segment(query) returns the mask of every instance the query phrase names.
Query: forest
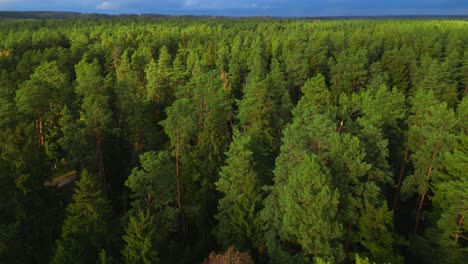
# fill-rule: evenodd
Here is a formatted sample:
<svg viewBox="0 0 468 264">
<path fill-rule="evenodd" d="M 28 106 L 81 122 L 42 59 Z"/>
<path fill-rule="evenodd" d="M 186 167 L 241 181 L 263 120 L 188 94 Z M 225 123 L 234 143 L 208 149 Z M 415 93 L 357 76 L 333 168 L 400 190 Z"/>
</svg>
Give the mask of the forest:
<svg viewBox="0 0 468 264">
<path fill-rule="evenodd" d="M 225 263 L 360 263 L 466 263 L 468 254 L 468 111 L 468 19 L 297 19 L 258 17 L 246 18 L 146 16 L 90 16 L 62 18 L 0 19 L 0 263 L 202 263 L 206 264 Z"/>
</svg>

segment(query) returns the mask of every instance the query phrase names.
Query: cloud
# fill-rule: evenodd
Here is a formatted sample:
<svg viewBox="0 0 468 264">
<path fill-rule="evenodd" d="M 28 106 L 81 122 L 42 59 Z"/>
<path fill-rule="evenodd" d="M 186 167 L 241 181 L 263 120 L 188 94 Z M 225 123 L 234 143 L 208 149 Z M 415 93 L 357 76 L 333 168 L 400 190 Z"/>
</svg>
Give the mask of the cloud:
<svg viewBox="0 0 468 264">
<path fill-rule="evenodd" d="M 387 1 L 365 0 L 240 0 L 65 0 L 0 0 L 0 9 L 5 10 L 33 11 L 38 10 L 72 11 L 85 12 L 96 12 L 112 14 L 125 13 L 133 13 L 138 14 L 147 13 L 170 14 L 215 15 L 241 16 L 258 15 L 291 16 L 326 16 L 349 15 L 397 15 L 408 14 L 412 15 L 425 14 L 441 14 L 450 15 L 467 14 L 468 0 L 399 0 Z"/>
<path fill-rule="evenodd" d="M 109 1 L 105 1 L 96 6 L 96 10 L 100 10 L 104 11 L 115 10 L 119 9 L 119 5 L 117 3 Z"/>
<path fill-rule="evenodd" d="M 247 9 L 256 8 L 260 7 L 258 1 L 255 2 L 251 1 L 242 0 L 234 1 L 223 0 L 217 1 L 211 0 L 186 0 L 183 4 L 183 8 L 189 10 L 222 10 L 243 9 Z"/>
<path fill-rule="evenodd" d="M 10 4 L 15 2 L 15 0 L 0 0 L 0 6 Z M 18 2 L 17 0 L 16 2 Z"/>
</svg>

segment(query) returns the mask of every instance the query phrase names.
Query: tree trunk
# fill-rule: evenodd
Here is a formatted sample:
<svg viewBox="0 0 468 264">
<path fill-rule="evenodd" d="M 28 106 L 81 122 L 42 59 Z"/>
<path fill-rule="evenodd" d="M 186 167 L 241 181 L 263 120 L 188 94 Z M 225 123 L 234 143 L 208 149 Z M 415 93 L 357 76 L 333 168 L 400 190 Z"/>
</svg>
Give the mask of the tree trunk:
<svg viewBox="0 0 468 264">
<path fill-rule="evenodd" d="M 454 242 L 457 243 L 458 243 L 458 242 L 460 235 L 460 230 L 462 225 L 464 221 L 465 215 L 462 215 L 459 220 L 457 226 L 457 230 L 454 236 Z"/>
<path fill-rule="evenodd" d="M 140 128 L 136 128 L 136 133 L 134 141 L 134 149 L 137 154 L 141 152 L 143 149 L 144 148 L 143 143 L 141 137 L 142 139 L 142 129 Z"/>
<path fill-rule="evenodd" d="M 422 212 L 422 208 L 424 203 L 426 192 L 425 190 L 421 195 L 420 201 L 419 201 L 417 209 L 417 213 L 415 227 L 415 234 L 418 230 L 419 224 Z M 427 169 L 426 176 L 428 183 L 430 180 L 431 174 L 433 167 L 434 161 L 438 154 L 439 147 L 440 147 L 438 143 L 434 146 L 434 149 L 432 155 L 431 161 Z"/>
<path fill-rule="evenodd" d="M 422 208 L 424 203 L 426 192 L 424 192 L 420 197 L 417 208 L 417 213 L 415 225 L 414 232 L 416 233 L 418 231 L 419 225 L 420 220 L 422 212 Z"/>
<path fill-rule="evenodd" d="M 39 120 L 39 134 L 40 144 L 41 146 L 44 145 L 44 140 L 43 125 L 43 121 L 41 120 Z"/>
<path fill-rule="evenodd" d="M 180 210 L 182 210 L 181 201 L 180 183 L 179 165 L 179 142 L 177 142 L 176 147 L 176 169 L 177 187 L 177 201 L 179 209 Z"/>
<path fill-rule="evenodd" d="M 149 210 L 152 200 L 151 194 L 148 193 L 147 196 L 147 209 Z"/>
<path fill-rule="evenodd" d="M 42 120 L 40 119 L 36 119 L 34 123 L 35 123 L 36 135 L 38 138 L 39 143 L 41 146 L 44 145 L 44 141 L 43 128 Z"/>
<path fill-rule="evenodd" d="M 182 230 L 183 234 L 185 232 L 184 221 L 184 215 L 181 203 L 181 194 L 180 181 L 179 162 L 179 142 L 177 139 L 176 148 L 176 169 L 177 187 L 177 200 L 178 206 L 180 213 L 181 220 L 182 226 Z"/>
<path fill-rule="evenodd" d="M 337 131 L 340 135 L 342 129 L 344 125 L 344 121 L 343 119 L 340 123 L 339 127 L 338 127 Z"/>
<path fill-rule="evenodd" d="M 105 172 L 103 159 L 102 140 L 102 139 L 99 132 L 97 133 L 96 134 L 96 141 L 98 158 L 99 166 L 99 174 L 101 178 L 102 178 L 104 183 L 106 182 L 105 176 Z"/>
<path fill-rule="evenodd" d="M 393 213 L 395 214 L 398 204 L 398 199 L 401 188 L 403 177 L 406 166 L 408 159 L 409 152 L 409 148 L 407 148 L 405 152 L 404 158 L 402 162 L 399 175 L 397 188 L 395 192 L 394 198 L 393 209 Z"/>
</svg>

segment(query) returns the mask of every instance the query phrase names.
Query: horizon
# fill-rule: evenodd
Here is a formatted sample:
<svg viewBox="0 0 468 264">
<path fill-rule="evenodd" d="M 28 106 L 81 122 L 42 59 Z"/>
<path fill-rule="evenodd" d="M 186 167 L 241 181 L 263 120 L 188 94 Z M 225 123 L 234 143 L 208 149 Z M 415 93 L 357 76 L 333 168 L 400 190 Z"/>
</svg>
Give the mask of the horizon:
<svg viewBox="0 0 468 264">
<path fill-rule="evenodd" d="M 293 1 L 281 0 L 256 0 L 252 1 L 242 0 L 237 1 L 217 0 L 210 1 L 206 0 L 158 0 L 154 1 L 146 0 L 110 0 L 106 1 L 98 0 L 72 0 L 68 1 L 46 0 L 40 2 L 28 0 L 0 0 L 0 11 L 35 12 L 64 12 L 93 13 L 111 15 L 139 15 L 150 14 L 184 16 L 214 16 L 237 17 L 265 16 L 278 17 L 359 17 L 400 16 L 466 16 L 468 12 L 468 1 L 452 0 L 415 0 L 411 1 L 397 0 L 390 3 L 386 2 L 366 0 L 319 0 L 312 2 L 304 0 Z"/>
<path fill-rule="evenodd" d="M 284 15 L 221 15 L 199 14 L 182 14 L 160 13 L 113 13 L 91 12 L 85 12 L 65 10 L 0 10 L 0 14 L 5 13 L 44 14 L 42 13 L 61 14 L 92 15 L 105 16 L 151 16 L 174 17 L 197 17 L 204 18 L 202 17 L 210 18 L 208 17 L 231 18 L 283 18 L 287 19 L 289 18 L 293 19 L 310 18 L 377 18 L 433 18 L 442 17 L 446 18 L 457 17 L 468 18 L 468 14 L 409 14 L 401 15 L 397 14 L 381 15 L 336 15 L 298 16 L 290 15 L 292 16 Z"/>
</svg>

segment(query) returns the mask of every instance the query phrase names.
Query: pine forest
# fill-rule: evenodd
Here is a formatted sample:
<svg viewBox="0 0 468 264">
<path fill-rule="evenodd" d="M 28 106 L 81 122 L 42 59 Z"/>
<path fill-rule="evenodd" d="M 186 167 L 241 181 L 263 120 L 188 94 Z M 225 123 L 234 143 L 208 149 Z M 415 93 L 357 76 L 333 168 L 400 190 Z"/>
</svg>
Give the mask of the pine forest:
<svg viewBox="0 0 468 264">
<path fill-rule="evenodd" d="M 468 263 L 468 120 L 468 20 L 461 18 L 440 18 L 323 19 L 256 17 L 237 18 L 181 16 L 101 16 L 92 14 L 65 18 L 0 19 L 0 263 L 123 263 L 202 263 L 206 264 L 249 263 L 326 263 L 391 264 L 410 263 Z"/>
</svg>

